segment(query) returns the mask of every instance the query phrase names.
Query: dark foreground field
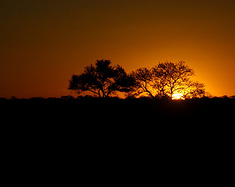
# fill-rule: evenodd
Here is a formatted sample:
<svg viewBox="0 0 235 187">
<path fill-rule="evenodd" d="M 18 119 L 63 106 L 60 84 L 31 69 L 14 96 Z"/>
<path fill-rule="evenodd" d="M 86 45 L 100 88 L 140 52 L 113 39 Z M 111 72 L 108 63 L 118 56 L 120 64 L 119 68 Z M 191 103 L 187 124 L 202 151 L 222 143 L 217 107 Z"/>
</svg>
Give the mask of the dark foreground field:
<svg viewBox="0 0 235 187">
<path fill-rule="evenodd" d="M 224 123 L 233 123 L 227 120 L 232 119 L 234 113 L 235 99 L 226 97 L 222 98 L 207 98 L 184 100 L 174 100 L 143 98 L 134 99 L 134 98 L 121 99 L 117 98 L 104 98 L 80 97 L 76 99 L 72 97 L 64 97 L 60 98 L 49 98 L 13 99 L 0 99 L 0 106 L 3 115 L 10 115 L 13 120 L 17 117 L 23 120 L 29 119 L 32 123 L 42 119 L 47 121 L 51 120 L 50 123 L 59 122 L 75 124 L 84 123 L 92 125 L 101 122 L 101 124 L 109 124 L 122 123 L 122 125 L 126 124 L 141 123 L 146 125 L 155 124 L 172 124 L 173 121 L 178 126 L 177 122 L 191 124 L 195 122 L 205 123 L 204 122 L 214 123 L 217 119 Z"/>
<path fill-rule="evenodd" d="M 77 175 L 88 182 L 92 180 L 101 181 L 100 175 L 105 175 L 105 181 L 109 178 L 112 182 L 121 180 L 114 177 L 115 173 L 127 176 L 140 174 L 157 177 L 155 171 L 161 174 L 165 182 L 173 179 L 169 179 L 168 171 L 174 176 L 183 175 L 183 182 L 186 178 L 191 182 L 203 180 L 215 181 L 220 184 L 227 181 L 220 178 L 224 176 L 229 177 L 232 172 L 226 167 L 230 167 L 233 159 L 234 125 L 234 108 L 235 100 L 230 98 L 207 98 L 181 101 L 155 100 L 147 98 L 133 99 L 125 99 L 111 98 L 105 99 L 82 97 L 77 99 L 64 97 L 59 99 L 55 98 L 9 99 L 0 99 L 1 119 L 2 160 L 7 166 L 4 173 L 14 171 L 19 177 L 18 182 L 23 179 L 20 174 L 24 175 L 23 169 L 29 171 L 26 176 L 35 182 L 47 180 L 58 181 L 63 184 L 67 184 L 71 180 L 62 180 L 68 177 L 77 179 Z M 215 179 L 216 174 L 220 180 Z"/>
<path fill-rule="evenodd" d="M 149 137 L 161 136 L 166 133 L 166 134 L 175 136 L 180 134 L 184 134 L 188 136 L 199 133 L 203 133 L 208 135 L 223 136 L 222 132 L 231 133 L 234 125 L 235 103 L 235 99 L 231 98 L 208 98 L 185 100 L 161 100 L 146 98 L 141 98 L 137 99 L 131 98 L 124 99 L 114 98 L 106 98 L 106 99 L 87 97 L 80 97 L 76 99 L 71 97 L 64 97 L 60 98 L 55 98 L 7 99 L 0 99 L 1 115 L 1 127 L 12 128 L 12 131 L 31 134 L 44 134 L 56 136 L 80 137 L 88 135 L 92 137 L 105 135 L 111 137 L 123 134 L 135 136 Z"/>
<path fill-rule="evenodd" d="M 80 97 L 76 99 L 71 97 L 63 97 L 61 98 L 55 98 L 7 99 L 0 99 L 1 115 L 1 128 L 6 129 L 3 134 L 9 138 L 5 141 L 12 141 L 16 142 L 23 139 L 28 143 L 37 141 L 39 143 L 43 142 L 48 145 L 53 142 L 57 145 L 66 143 L 66 146 L 88 145 L 92 146 L 97 144 L 113 146 L 121 142 L 123 143 L 133 141 L 133 144 L 141 144 L 145 141 L 145 146 L 150 146 L 161 145 L 169 143 L 173 145 L 187 144 L 187 146 L 191 146 L 196 143 L 201 142 L 204 146 L 209 142 L 217 146 L 224 142 L 223 147 L 234 141 L 234 129 L 235 99 L 226 97 L 222 98 L 207 98 L 176 101 L 145 98 L 134 99 L 134 98 L 121 99 L 117 98 L 106 98 L 106 99 L 87 97 Z"/>
</svg>

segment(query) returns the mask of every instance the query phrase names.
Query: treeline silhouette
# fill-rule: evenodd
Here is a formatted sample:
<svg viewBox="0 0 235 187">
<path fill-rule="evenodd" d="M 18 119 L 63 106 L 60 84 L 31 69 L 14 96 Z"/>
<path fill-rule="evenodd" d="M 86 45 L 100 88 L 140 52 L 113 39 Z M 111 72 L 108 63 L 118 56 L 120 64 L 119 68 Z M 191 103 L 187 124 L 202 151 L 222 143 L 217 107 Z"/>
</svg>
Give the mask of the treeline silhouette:
<svg viewBox="0 0 235 187">
<path fill-rule="evenodd" d="M 80 96 L 76 98 L 70 95 L 59 98 L 52 98 L 34 97 L 29 99 L 5 98 L 0 98 L 2 143 L 6 148 L 3 152 L 16 167 L 19 162 L 24 164 L 18 168 L 23 168 L 28 161 L 31 167 L 37 163 L 36 167 L 44 170 L 50 166 L 61 172 L 61 162 L 72 166 L 83 161 L 87 170 L 87 163 L 95 166 L 105 160 L 109 164 L 114 162 L 118 165 L 125 167 L 133 160 L 133 169 L 141 159 L 150 165 L 157 159 L 162 161 L 180 163 L 186 160 L 187 165 L 192 162 L 196 165 L 208 166 L 208 160 L 213 164 L 223 157 L 220 155 L 225 155 L 223 161 L 229 158 L 233 140 L 233 125 L 235 97 L 206 97 L 201 84 L 195 84 L 182 77 L 182 82 L 177 82 L 179 75 L 173 73 L 173 79 L 168 79 L 168 73 L 155 68 L 151 69 L 141 69 L 131 74 L 131 78 L 119 67 L 111 68 L 108 75 L 94 73 L 95 67 L 90 65 L 87 70 L 90 74 L 82 74 L 82 76 L 74 76 L 70 82 L 70 88 L 75 90 L 79 93 L 91 90 L 96 97 L 88 96 Z M 187 84 L 193 89 L 186 93 L 184 100 L 172 100 L 173 92 L 178 91 L 185 91 L 181 88 Z M 127 97 L 123 99 L 115 96 L 115 91 L 127 93 Z M 187 70 L 186 74 L 192 74 L 191 70 Z M 205 158 L 212 149 L 213 153 Z M 166 65 L 174 66 L 170 63 L 161 65 Z M 102 72 L 102 67 L 97 68 Z M 146 96 L 137 97 L 142 94 Z"/>
<path fill-rule="evenodd" d="M 89 96 L 79 96 L 75 98 L 71 96 L 63 96 L 60 98 L 49 98 L 35 97 L 28 99 L 20 99 L 14 98 L 8 99 L 4 98 L 0 98 L 0 104 L 2 111 L 8 111 L 9 113 L 21 113 L 26 110 L 29 113 L 24 113 L 24 115 L 34 115 L 51 114 L 60 117 L 60 115 L 78 117 L 76 116 L 85 117 L 81 115 L 89 116 L 108 117 L 120 116 L 118 118 L 131 117 L 133 121 L 136 120 L 142 116 L 149 116 L 149 119 L 154 119 L 157 117 L 161 117 L 158 119 L 165 119 L 162 117 L 176 117 L 179 119 L 183 119 L 186 117 L 192 117 L 201 118 L 210 116 L 214 118 L 222 116 L 233 116 L 235 100 L 235 97 L 207 97 L 190 99 L 180 100 L 172 100 L 168 98 L 158 98 L 142 97 L 138 98 L 128 97 L 124 99 L 116 97 L 101 98 Z"/>
<path fill-rule="evenodd" d="M 136 98 L 130 97 L 124 98 L 114 97 L 102 98 L 90 96 L 89 95 L 83 96 L 74 97 L 70 95 L 67 96 L 63 96 L 59 98 L 53 97 L 43 98 L 45 97 L 33 97 L 28 99 L 22 98 L 23 99 L 19 99 L 16 97 L 12 97 L 8 99 L 6 98 L 0 98 L 0 103 L 1 105 L 8 104 L 6 105 L 13 104 L 18 105 L 25 104 L 42 104 L 40 105 L 47 104 L 99 104 L 108 104 L 106 105 L 118 104 L 122 105 L 123 104 L 153 104 L 153 105 L 161 103 L 180 103 L 178 104 L 199 102 L 205 103 L 226 104 L 233 103 L 235 100 L 235 96 L 230 96 L 230 97 L 226 95 L 221 97 L 206 97 L 189 99 L 181 100 L 172 100 L 169 98 L 160 98 L 142 97 Z"/>
<path fill-rule="evenodd" d="M 189 118 L 200 123 L 214 119 L 219 118 L 224 121 L 233 116 L 235 97 L 213 97 L 205 91 L 204 84 L 193 81 L 190 77 L 194 75 L 194 71 L 182 62 L 174 63 L 170 62 L 160 63 L 154 67 L 150 68 L 140 68 L 128 74 L 125 71 L 121 66 L 111 66 L 111 60 L 97 60 L 96 64 L 85 67 L 84 72 L 79 75 L 73 75 L 69 81 L 69 89 L 76 92 L 79 96 L 75 98 L 70 95 L 59 98 L 49 98 L 35 97 L 28 99 L 18 99 L 14 97 L 10 99 L 0 98 L 1 111 L 7 115 L 12 114 L 14 120 L 15 116 L 28 118 L 33 117 L 39 120 L 47 118 L 52 120 L 51 123 L 60 122 L 73 124 L 75 119 L 80 123 L 97 124 L 98 122 L 105 123 L 122 123 L 135 124 L 139 123 L 146 124 L 151 124 L 153 123 L 160 124 L 164 121 L 174 123 L 178 120 L 179 122 L 192 123 Z M 120 92 L 126 95 L 125 99 L 117 97 Z M 180 100 L 173 100 L 175 94 L 178 94 Z M 81 96 L 90 93 L 93 95 Z"/>
<path fill-rule="evenodd" d="M 146 96 L 154 98 L 163 98 L 167 97 L 173 99 L 177 95 L 182 98 L 200 98 L 207 95 L 204 84 L 194 81 L 190 78 L 194 75 L 194 71 L 185 64 L 185 62 L 181 61 L 177 63 L 168 62 L 160 63 L 155 66 L 151 68 L 142 67 L 128 74 L 125 71 L 120 65 L 115 66 L 111 66 L 111 60 L 96 60 L 95 65 L 91 64 L 90 66 L 85 67 L 84 72 L 78 75 L 72 75 L 72 76 L 69 82 L 69 89 L 75 91 L 79 94 L 83 93 L 81 92 L 91 93 L 99 97 L 107 97 L 114 96 L 121 92 L 128 96 L 137 97 L 142 96 Z"/>
</svg>

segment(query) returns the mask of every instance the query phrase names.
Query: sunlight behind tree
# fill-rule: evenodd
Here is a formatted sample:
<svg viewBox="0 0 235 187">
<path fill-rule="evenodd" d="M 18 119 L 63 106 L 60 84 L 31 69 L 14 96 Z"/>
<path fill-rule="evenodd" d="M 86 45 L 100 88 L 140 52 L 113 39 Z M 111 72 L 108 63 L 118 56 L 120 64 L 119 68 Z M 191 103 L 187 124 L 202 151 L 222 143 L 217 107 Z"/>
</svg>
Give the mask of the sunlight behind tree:
<svg viewBox="0 0 235 187">
<path fill-rule="evenodd" d="M 172 96 L 172 100 L 185 100 L 184 95 L 181 93 L 174 93 Z"/>
<path fill-rule="evenodd" d="M 192 98 L 199 97 L 203 97 L 205 94 L 205 88 L 204 84 L 196 82 L 191 80 L 191 78 L 194 74 L 193 69 L 189 68 L 183 61 L 179 61 L 181 62 L 175 63 L 170 62 L 160 63 L 154 67 L 150 68 L 140 68 L 133 72 L 132 72 L 131 76 L 135 79 L 137 84 L 135 90 L 131 93 L 135 96 L 146 95 L 153 98 L 158 98 L 167 97 L 171 99 Z"/>
</svg>

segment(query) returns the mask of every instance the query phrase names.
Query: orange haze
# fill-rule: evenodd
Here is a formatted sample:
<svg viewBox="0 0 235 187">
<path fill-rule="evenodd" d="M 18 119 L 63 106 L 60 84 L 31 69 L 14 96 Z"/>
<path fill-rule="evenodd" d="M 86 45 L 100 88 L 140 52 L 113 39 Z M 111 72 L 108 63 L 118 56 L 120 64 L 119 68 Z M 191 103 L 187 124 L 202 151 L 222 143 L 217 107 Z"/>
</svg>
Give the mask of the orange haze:
<svg viewBox="0 0 235 187">
<path fill-rule="evenodd" d="M 31 1 L 21 0 L 1 0 L 0 5 L 0 97 L 8 97 L 15 96 L 19 98 L 42 97 L 58 97 L 71 94 L 67 89 L 69 80 L 71 75 L 81 73 L 85 67 L 99 59 L 110 59 L 114 65 L 119 64 L 129 72 L 140 67 L 151 67 L 160 62 L 170 61 L 175 62 L 182 60 L 189 66 L 195 70 L 197 80 L 204 83 L 208 91 L 214 96 L 235 95 L 235 50 L 235 1 L 231 0 L 132 0 L 37 0 Z"/>
</svg>

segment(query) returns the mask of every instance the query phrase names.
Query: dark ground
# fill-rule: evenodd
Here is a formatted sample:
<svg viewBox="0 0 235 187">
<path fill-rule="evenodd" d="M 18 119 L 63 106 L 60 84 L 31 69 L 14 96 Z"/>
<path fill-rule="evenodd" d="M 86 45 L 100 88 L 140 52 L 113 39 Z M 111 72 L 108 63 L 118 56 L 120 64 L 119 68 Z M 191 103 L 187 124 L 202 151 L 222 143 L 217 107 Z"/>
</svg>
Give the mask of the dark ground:
<svg viewBox="0 0 235 187">
<path fill-rule="evenodd" d="M 12 175 L 18 183 L 43 184 L 47 181 L 56 182 L 67 185 L 71 179 L 84 180 L 88 183 L 92 182 L 99 183 L 108 183 L 107 177 L 111 183 L 123 183 L 119 180 L 126 179 L 140 181 L 132 176 L 142 177 L 146 176 L 155 179 L 158 175 L 164 182 L 185 183 L 187 178 L 191 184 L 200 183 L 206 179 L 209 183 L 213 181 L 219 184 L 224 184 L 231 175 L 229 168 L 234 158 L 233 154 L 234 140 L 234 109 L 235 99 L 229 98 L 205 98 L 181 101 L 155 100 L 147 98 L 133 99 L 129 98 L 124 100 L 116 98 L 103 99 L 86 97 L 74 98 L 63 97 L 59 99 L 55 98 L 7 99 L 0 99 L 1 115 L 1 154 L 5 178 L 10 176 L 8 182 L 12 182 Z"/>
<path fill-rule="evenodd" d="M 114 139 L 116 141 L 124 139 L 140 138 L 144 140 L 163 137 L 167 141 L 173 138 L 180 139 L 184 136 L 183 140 L 187 139 L 200 140 L 204 138 L 212 137 L 231 138 L 231 134 L 234 130 L 235 99 L 226 97 L 224 98 L 206 98 L 176 101 L 166 100 L 161 100 L 146 98 L 133 99 L 133 98 L 122 99 L 116 98 L 106 98 L 106 99 L 87 97 L 80 97 L 76 99 L 71 97 L 63 97 L 61 98 L 55 98 L 7 99 L 0 99 L 1 115 L 1 129 L 7 129 L 7 132 L 16 137 L 23 135 L 30 138 L 39 137 L 41 140 L 49 138 L 62 138 L 68 140 L 71 138 L 83 138 L 88 142 L 93 139 L 102 140 Z"/>
<path fill-rule="evenodd" d="M 36 137 L 45 138 L 58 137 L 67 139 L 84 137 L 88 141 L 94 138 L 103 139 L 101 138 L 106 137 L 104 141 L 111 139 L 121 140 L 127 138 L 141 137 L 144 139 L 164 137 L 180 139 L 182 137 L 198 140 L 211 136 L 227 138 L 231 138 L 231 133 L 233 133 L 235 108 L 235 99 L 226 97 L 222 98 L 207 98 L 176 101 L 145 98 L 134 99 L 132 98 L 123 99 L 115 98 L 106 98 L 106 99 L 87 97 L 80 97 L 76 99 L 71 97 L 63 97 L 61 98 L 54 98 L 8 99 L 0 98 L 1 118 L 1 129 L 7 128 L 7 132 L 18 137 L 24 134 L 32 138 Z"/>
<path fill-rule="evenodd" d="M 8 99 L 0 98 L 0 105 L 3 117 L 9 116 L 9 120 L 13 120 L 17 119 L 32 123 L 45 122 L 49 121 L 51 126 L 58 122 L 69 125 L 74 124 L 98 125 L 96 126 L 105 125 L 145 125 L 153 125 L 157 126 L 162 124 L 179 126 L 180 124 L 189 125 L 193 125 L 193 123 L 206 124 L 218 123 L 231 124 L 234 113 L 235 99 L 226 97 L 222 98 L 206 98 L 186 100 L 165 100 L 145 98 L 134 99 L 134 98 L 121 99 L 117 98 L 103 98 L 83 97 L 79 97 L 76 99 L 72 97 L 64 97 L 60 98 L 49 98 L 13 99 Z"/>
</svg>

